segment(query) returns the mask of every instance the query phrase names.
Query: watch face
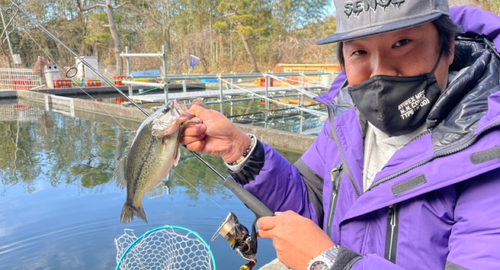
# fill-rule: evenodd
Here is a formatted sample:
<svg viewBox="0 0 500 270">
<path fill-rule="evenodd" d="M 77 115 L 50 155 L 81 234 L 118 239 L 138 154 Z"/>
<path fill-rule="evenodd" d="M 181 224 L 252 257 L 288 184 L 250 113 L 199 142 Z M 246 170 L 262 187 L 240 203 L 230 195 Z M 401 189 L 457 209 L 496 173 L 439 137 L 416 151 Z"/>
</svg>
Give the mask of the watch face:
<svg viewBox="0 0 500 270">
<path fill-rule="evenodd" d="M 310 268 L 308 269 L 311 270 L 329 270 L 328 266 L 322 261 L 317 261 L 312 263 Z"/>
</svg>

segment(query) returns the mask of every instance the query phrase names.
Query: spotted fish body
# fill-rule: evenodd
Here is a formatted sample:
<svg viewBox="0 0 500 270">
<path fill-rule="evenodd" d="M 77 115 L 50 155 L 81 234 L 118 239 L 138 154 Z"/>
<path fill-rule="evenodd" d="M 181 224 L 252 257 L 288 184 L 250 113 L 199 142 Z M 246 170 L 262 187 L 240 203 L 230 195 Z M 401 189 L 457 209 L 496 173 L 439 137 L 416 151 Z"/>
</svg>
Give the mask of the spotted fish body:
<svg viewBox="0 0 500 270">
<path fill-rule="evenodd" d="M 117 162 L 117 166 L 115 166 L 114 177 L 118 186 L 127 189 L 127 198 L 122 210 L 120 221 L 125 224 L 133 221 L 134 215 L 147 223 L 146 215 L 142 206 L 143 197 L 146 195 L 151 198 L 162 196 L 164 191 L 162 181 L 168 174 L 172 166 L 176 166 L 180 157 L 179 142 L 184 124 L 191 122 L 198 122 L 195 120 L 191 120 L 194 116 L 188 113 L 186 107 L 177 101 L 171 101 L 165 106 L 161 108 L 147 118 L 140 126 L 126 156 Z"/>
</svg>

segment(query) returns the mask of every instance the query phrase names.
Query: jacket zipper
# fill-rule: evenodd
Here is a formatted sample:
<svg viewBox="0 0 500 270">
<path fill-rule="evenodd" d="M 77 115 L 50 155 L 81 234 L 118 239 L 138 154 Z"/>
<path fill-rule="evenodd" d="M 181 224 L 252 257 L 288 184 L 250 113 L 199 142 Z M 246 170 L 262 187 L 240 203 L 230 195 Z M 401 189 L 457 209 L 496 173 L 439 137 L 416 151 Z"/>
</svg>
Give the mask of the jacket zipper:
<svg viewBox="0 0 500 270">
<path fill-rule="evenodd" d="M 333 223 L 333 219 L 339 192 L 340 186 L 341 181 L 343 177 L 343 163 L 340 163 L 338 167 L 331 170 L 332 192 L 329 209 L 327 221 L 327 235 L 331 237 L 331 227 Z"/>
<path fill-rule="evenodd" d="M 480 136 L 487 131 L 496 127 L 500 126 L 500 122 L 496 124 L 492 125 L 475 135 L 467 142 L 460 147 L 456 148 L 452 150 L 436 154 L 429 158 L 421 162 L 400 171 L 396 173 L 383 178 L 376 182 L 371 185 L 367 190 L 368 191 L 379 185 L 399 176 L 407 172 L 423 165 L 436 158 L 441 157 L 455 153 L 463 150 L 472 145 L 477 139 Z"/>
<path fill-rule="evenodd" d="M 331 127 L 331 133 L 333 136 L 339 152 L 341 157 L 341 163 L 345 164 L 345 169 L 349 177 L 351 183 L 356 194 L 356 197 L 359 198 L 360 194 L 358 190 L 354 181 L 354 179 L 350 170 L 346 162 L 345 156 L 341 147 L 335 128 L 334 128 L 332 123 L 330 123 Z M 330 121 L 333 121 L 333 109 L 331 104 L 326 104 L 329 109 L 329 117 Z"/>
<path fill-rule="evenodd" d="M 397 244 L 399 229 L 399 205 L 395 204 L 388 207 L 387 223 L 386 242 L 385 254 L 385 258 L 393 263 L 396 263 L 396 258 Z"/>
</svg>

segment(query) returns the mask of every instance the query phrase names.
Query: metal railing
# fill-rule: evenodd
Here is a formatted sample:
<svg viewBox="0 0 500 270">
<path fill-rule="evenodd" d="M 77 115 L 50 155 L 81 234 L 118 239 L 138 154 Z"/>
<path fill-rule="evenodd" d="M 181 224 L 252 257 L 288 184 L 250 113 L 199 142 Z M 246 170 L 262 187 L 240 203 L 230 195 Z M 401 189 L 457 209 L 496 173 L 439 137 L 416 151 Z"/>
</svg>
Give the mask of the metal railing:
<svg viewBox="0 0 500 270">
<path fill-rule="evenodd" d="M 165 46 L 163 44 L 161 53 L 130 53 L 128 47 L 125 48 L 125 53 L 120 54 L 122 58 L 126 58 L 127 71 L 126 78 L 122 83 L 128 86 L 129 92 L 129 96 L 133 96 L 133 91 L 132 86 L 144 86 L 163 89 L 165 104 L 168 102 L 169 96 L 168 90 L 169 84 L 173 81 L 182 81 L 183 93 L 187 93 L 187 81 L 194 81 L 213 80 L 218 86 L 219 93 L 220 111 L 224 112 L 224 100 L 226 95 L 223 90 L 241 90 L 242 93 L 248 92 L 253 96 L 257 96 L 265 100 L 265 105 L 266 111 L 269 111 L 270 106 L 269 102 L 274 102 L 270 97 L 269 92 L 272 82 L 279 82 L 283 86 L 284 84 L 291 89 L 300 93 L 300 103 L 303 103 L 304 96 L 312 98 L 318 94 L 310 92 L 306 87 L 328 90 L 333 79 L 336 73 L 324 72 L 295 72 L 273 73 L 250 73 L 208 74 L 193 74 L 171 75 L 167 75 L 167 58 Z M 136 76 L 139 78 L 152 78 L 156 82 L 142 81 L 136 80 L 131 72 L 130 58 L 134 57 L 161 58 L 163 66 L 160 76 L 154 75 L 146 75 Z M 259 95 L 237 85 L 239 80 L 246 79 L 254 79 L 257 78 L 263 78 L 263 83 L 258 85 L 265 89 L 264 95 Z M 325 80 L 327 82 L 322 84 Z"/>
<path fill-rule="evenodd" d="M 127 45 L 125 48 L 125 53 L 120 54 L 121 57 L 126 59 L 127 71 L 126 78 L 127 80 L 122 82 L 128 86 L 129 96 L 133 96 L 133 90 L 132 85 L 142 85 L 163 88 L 165 95 L 165 105 L 168 101 L 168 96 L 167 63 L 167 59 L 166 48 L 163 44 L 161 48 L 161 53 L 129 53 L 129 48 Z M 161 77 L 161 83 L 155 83 L 137 82 L 129 81 L 131 77 L 130 57 L 139 58 L 161 58 L 162 60 L 163 73 Z"/>
<path fill-rule="evenodd" d="M 39 87 L 41 86 L 40 76 L 34 74 L 32 69 L 10 68 L 0 68 L 0 90 L 27 90 Z"/>
</svg>

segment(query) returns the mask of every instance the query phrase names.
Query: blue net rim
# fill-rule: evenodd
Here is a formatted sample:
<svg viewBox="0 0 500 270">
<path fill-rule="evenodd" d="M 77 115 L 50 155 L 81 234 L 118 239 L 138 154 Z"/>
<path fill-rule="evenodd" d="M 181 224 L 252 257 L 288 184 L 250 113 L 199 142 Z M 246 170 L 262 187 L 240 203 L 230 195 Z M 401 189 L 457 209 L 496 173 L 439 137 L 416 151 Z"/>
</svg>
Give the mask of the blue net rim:
<svg viewBox="0 0 500 270">
<path fill-rule="evenodd" d="M 199 239 L 200 239 L 207 249 L 209 251 L 213 267 L 214 270 L 217 270 L 214 256 L 212 251 L 210 247 L 202 237 L 197 233 L 196 232 L 184 227 L 178 226 L 174 226 L 166 225 L 164 226 L 158 227 L 147 232 L 143 234 L 135 240 L 127 248 L 122 255 L 120 259 L 117 264 L 116 270 L 119 270 L 122 262 L 132 247 L 137 243 L 150 234 L 157 231 L 162 230 L 170 229 L 175 230 L 181 230 L 185 231 L 194 235 Z"/>
</svg>

